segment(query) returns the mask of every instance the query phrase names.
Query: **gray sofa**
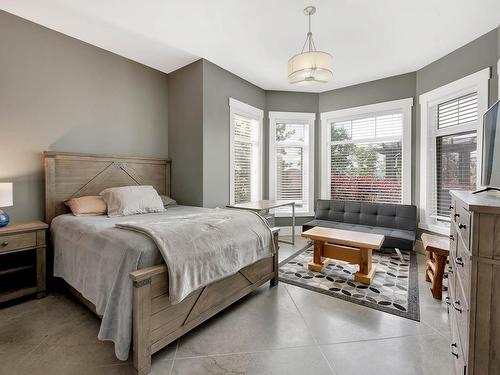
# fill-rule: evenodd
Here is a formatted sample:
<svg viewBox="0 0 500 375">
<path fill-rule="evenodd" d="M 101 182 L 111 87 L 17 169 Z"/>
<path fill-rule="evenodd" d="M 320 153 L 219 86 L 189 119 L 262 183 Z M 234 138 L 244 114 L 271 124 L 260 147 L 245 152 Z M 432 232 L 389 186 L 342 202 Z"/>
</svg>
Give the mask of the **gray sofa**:
<svg viewBox="0 0 500 375">
<path fill-rule="evenodd" d="M 303 224 L 303 231 L 307 230 L 313 227 L 317 226 L 349 230 L 381 234 L 385 236 L 383 247 L 407 250 L 412 250 L 416 239 L 417 223 L 417 210 L 415 205 L 406 205 L 364 202 L 333 200 L 316 200 L 315 218 L 312 220 Z"/>
</svg>

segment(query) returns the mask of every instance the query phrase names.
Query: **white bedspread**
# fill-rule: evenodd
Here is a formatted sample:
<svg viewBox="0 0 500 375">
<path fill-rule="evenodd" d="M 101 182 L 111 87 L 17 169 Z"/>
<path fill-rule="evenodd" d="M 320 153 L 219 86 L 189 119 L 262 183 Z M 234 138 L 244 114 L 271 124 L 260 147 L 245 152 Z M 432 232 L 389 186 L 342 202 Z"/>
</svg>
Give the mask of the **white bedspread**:
<svg viewBox="0 0 500 375">
<path fill-rule="evenodd" d="M 194 291 L 211 283 L 236 273 L 242 268 L 274 253 L 274 247 L 271 230 L 263 218 L 254 212 L 230 209 L 214 209 L 206 212 L 174 217 L 156 217 L 150 221 L 133 222 L 116 224 L 117 227 L 146 234 L 155 241 L 167 265 L 169 284 L 169 299 L 172 304 L 178 303 Z"/>
</svg>

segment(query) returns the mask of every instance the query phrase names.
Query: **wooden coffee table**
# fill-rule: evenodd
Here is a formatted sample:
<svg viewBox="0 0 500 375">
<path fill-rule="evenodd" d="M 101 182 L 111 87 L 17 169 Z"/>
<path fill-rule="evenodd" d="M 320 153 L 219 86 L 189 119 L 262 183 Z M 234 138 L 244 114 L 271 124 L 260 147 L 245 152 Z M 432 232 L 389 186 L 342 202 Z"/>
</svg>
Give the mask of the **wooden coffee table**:
<svg viewBox="0 0 500 375">
<path fill-rule="evenodd" d="M 302 236 L 310 239 L 314 241 L 314 253 L 313 262 L 309 263 L 308 268 L 314 272 L 319 272 L 328 265 L 329 259 L 336 259 L 359 265 L 359 270 L 355 275 L 355 281 L 370 285 L 375 271 L 375 266 L 372 265 L 372 250 L 381 248 L 384 239 L 383 235 L 320 227 L 315 227 L 302 233 Z"/>
</svg>

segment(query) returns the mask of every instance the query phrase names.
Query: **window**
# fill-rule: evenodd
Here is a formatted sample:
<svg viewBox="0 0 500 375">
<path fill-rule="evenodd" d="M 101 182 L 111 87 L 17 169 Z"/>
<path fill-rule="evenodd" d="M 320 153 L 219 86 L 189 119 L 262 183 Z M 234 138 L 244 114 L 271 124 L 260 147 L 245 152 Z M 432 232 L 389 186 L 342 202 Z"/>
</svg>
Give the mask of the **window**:
<svg viewBox="0 0 500 375">
<path fill-rule="evenodd" d="M 481 125 L 481 115 L 486 111 L 489 73 L 489 68 L 424 94 L 420 96 L 421 112 L 421 163 L 420 178 L 421 182 L 420 193 L 420 228 L 444 234 L 448 234 L 449 229 L 451 197 L 450 190 L 475 190 L 478 184 L 479 157 L 480 153 Z"/>
<path fill-rule="evenodd" d="M 321 196 L 326 199 L 333 199 L 388 203 L 411 203 L 411 109 L 413 98 L 335 111 L 322 114 L 322 131 Z"/>
<path fill-rule="evenodd" d="M 313 148 L 315 113 L 303 113 L 269 112 L 270 126 L 269 171 L 269 198 L 274 199 L 295 201 L 295 210 L 297 215 L 310 216 L 314 215 L 314 152 Z M 291 214 L 291 207 L 287 206 L 274 211 L 277 216 L 286 216 Z"/>
<path fill-rule="evenodd" d="M 262 129 L 263 111 L 234 99 L 230 98 L 229 102 L 230 106 L 230 203 L 232 204 L 258 200 L 262 199 Z"/>
</svg>

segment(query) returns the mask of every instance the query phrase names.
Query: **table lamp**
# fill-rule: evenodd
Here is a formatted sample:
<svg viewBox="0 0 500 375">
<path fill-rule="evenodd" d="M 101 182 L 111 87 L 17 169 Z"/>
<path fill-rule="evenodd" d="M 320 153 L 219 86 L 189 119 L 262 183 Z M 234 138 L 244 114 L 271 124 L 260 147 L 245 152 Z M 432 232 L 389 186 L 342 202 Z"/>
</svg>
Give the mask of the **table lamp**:
<svg viewBox="0 0 500 375">
<path fill-rule="evenodd" d="M 8 207 L 13 206 L 13 183 L 0 183 L 0 207 Z M 0 227 L 3 227 L 9 224 L 10 219 L 6 212 L 0 208 Z"/>
</svg>

